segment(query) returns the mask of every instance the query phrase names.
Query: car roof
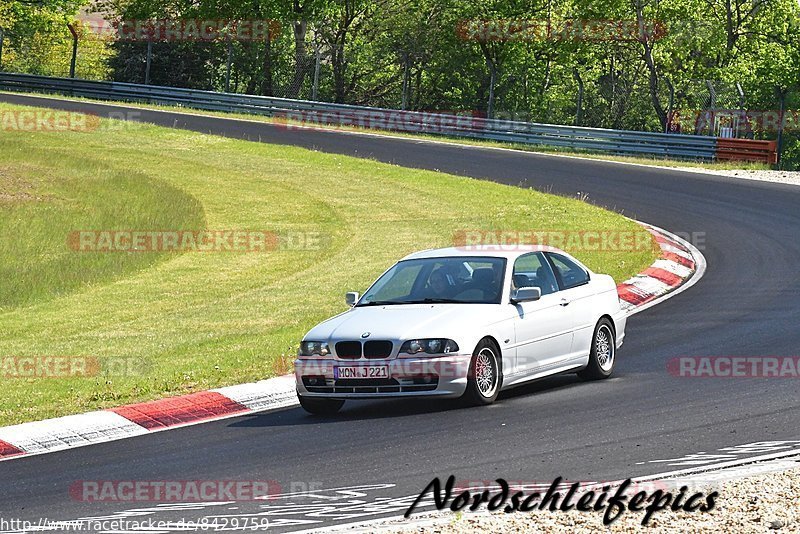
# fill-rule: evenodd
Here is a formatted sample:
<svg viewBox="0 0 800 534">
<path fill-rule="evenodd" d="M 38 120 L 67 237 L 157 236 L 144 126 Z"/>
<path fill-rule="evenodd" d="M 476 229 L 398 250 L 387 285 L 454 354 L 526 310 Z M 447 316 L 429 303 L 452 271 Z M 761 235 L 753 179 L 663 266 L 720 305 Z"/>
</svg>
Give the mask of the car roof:
<svg viewBox="0 0 800 534">
<path fill-rule="evenodd" d="M 406 256 L 401 260 L 434 258 L 447 257 L 491 257 L 504 258 L 512 260 L 524 254 L 543 251 L 550 252 L 555 252 L 570 256 L 562 250 L 551 246 L 541 245 L 489 245 L 474 245 L 424 250 L 412 253 Z"/>
</svg>

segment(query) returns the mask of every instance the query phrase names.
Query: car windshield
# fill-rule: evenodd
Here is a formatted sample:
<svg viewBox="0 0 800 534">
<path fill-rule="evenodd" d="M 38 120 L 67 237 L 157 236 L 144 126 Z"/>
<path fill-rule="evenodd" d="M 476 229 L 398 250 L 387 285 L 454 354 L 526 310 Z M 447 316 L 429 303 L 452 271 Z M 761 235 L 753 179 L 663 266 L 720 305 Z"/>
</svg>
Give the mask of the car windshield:
<svg viewBox="0 0 800 534">
<path fill-rule="evenodd" d="M 500 304 L 506 264 L 505 258 L 483 257 L 438 257 L 432 258 L 405 260 L 397 263 L 375 282 L 360 300 L 357 306 L 414 304 L 423 303 L 475 303 Z"/>
</svg>

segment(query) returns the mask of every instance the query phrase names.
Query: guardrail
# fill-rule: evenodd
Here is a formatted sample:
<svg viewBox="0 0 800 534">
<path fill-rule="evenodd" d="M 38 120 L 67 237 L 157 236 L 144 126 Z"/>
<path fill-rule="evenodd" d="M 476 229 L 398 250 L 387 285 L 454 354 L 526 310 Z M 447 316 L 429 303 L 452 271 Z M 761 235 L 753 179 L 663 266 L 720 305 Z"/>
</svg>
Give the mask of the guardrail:
<svg viewBox="0 0 800 534">
<path fill-rule="evenodd" d="M 534 145 L 539 145 L 626 155 L 640 155 L 699 160 L 713 160 L 719 158 L 717 137 L 616 130 L 543 124 L 427 112 L 406 111 L 249 95 L 203 91 L 158 86 L 37 76 L 33 75 L 0 73 L 0 90 L 49 93 L 105 100 L 129 101 L 184 106 L 202 110 L 249 113 L 277 117 L 286 121 L 287 126 L 315 124 L 350 126 L 413 133 L 419 133 Z M 748 158 L 758 153 L 748 149 Z M 726 151 L 724 157 L 732 156 L 734 152 Z"/>
<path fill-rule="evenodd" d="M 731 160 L 761 162 L 771 164 L 776 164 L 778 159 L 777 154 L 777 141 L 769 141 L 742 139 L 725 138 L 719 138 L 717 142 L 717 150 L 716 159 L 721 160 Z"/>
</svg>

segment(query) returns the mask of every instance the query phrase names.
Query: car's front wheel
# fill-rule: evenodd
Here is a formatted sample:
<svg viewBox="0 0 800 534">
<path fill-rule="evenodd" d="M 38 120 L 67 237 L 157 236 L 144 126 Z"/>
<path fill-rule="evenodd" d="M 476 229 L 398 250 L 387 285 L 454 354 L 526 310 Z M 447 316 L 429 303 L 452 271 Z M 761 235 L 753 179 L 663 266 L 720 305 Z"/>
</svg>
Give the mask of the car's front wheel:
<svg viewBox="0 0 800 534">
<path fill-rule="evenodd" d="M 472 356 L 467 379 L 467 388 L 463 397 L 470 405 L 487 405 L 493 403 L 499 394 L 502 381 L 502 370 L 499 350 L 490 339 L 483 339 L 478 343 Z"/>
<path fill-rule="evenodd" d="M 331 415 L 337 413 L 342 407 L 345 401 L 340 399 L 313 398 L 309 397 L 299 396 L 299 402 L 302 408 L 311 414 L 320 415 Z"/>
<path fill-rule="evenodd" d="M 615 363 L 616 349 L 616 344 L 614 330 L 612 323 L 607 318 L 603 318 L 596 325 L 593 335 L 588 366 L 577 373 L 580 378 L 587 380 L 591 380 L 604 379 L 611 375 Z"/>
</svg>

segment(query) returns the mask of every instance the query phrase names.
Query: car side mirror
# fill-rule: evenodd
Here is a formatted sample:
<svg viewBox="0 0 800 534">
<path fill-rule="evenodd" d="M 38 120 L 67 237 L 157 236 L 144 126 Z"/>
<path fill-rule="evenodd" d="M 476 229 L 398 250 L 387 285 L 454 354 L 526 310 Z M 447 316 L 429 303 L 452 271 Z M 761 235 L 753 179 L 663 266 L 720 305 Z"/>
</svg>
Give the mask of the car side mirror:
<svg viewBox="0 0 800 534">
<path fill-rule="evenodd" d="M 360 296 L 358 292 L 347 292 L 345 296 L 346 304 L 352 307 L 358 302 Z"/>
<path fill-rule="evenodd" d="M 541 289 L 538 287 L 524 287 L 513 290 L 511 296 L 511 302 L 515 303 L 540 300 L 541 296 Z"/>
</svg>

